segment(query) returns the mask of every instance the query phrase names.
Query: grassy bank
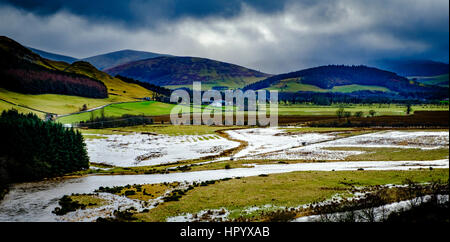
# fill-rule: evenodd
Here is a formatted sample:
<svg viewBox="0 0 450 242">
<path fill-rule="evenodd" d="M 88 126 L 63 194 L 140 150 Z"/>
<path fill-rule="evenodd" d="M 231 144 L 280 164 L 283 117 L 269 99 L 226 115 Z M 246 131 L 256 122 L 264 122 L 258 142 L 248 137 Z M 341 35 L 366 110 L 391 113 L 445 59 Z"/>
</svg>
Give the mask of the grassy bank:
<svg viewBox="0 0 450 242">
<path fill-rule="evenodd" d="M 348 161 L 413 161 L 436 160 L 445 159 L 449 157 L 449 149 L 447 148 L 432 149 L 406 148 L 380 148 L 348 147 L 333 147 L 329 148 L 324 148 L 328 150 L 343 151 L 362 151 L 366 153 L 357 155 L 353 155 L 349 156 L 344 160 Z"/>
<path fill-rule="evenodd" d="M 444 181 L 448 180 L 448 169 L 437 169 L 433 170 L 393 171 L 366 171 L 312 172 L 295 172 L 265 176 L 249 177 L 218 182 L 208 186 L 201 186 L 189 191 L 178 201 L 168 202 L 161 204 L 147 212 L 135 215 L 140 221 L 164 221 L 169 217 L 189 213 L 196 213 L 203 210 L 225 208 L 231 212 L 230 218 L 240 217 L 245 209 L 253 206 L 257 207 L 267 205 L 293 207 L 327 199 L 336 194 L 350 189 L 354 186 L 371 186 L 387 184 L 402 184 L 408 179 L 417 182 L 430 182 L 438 180 Z"/>
</svg>

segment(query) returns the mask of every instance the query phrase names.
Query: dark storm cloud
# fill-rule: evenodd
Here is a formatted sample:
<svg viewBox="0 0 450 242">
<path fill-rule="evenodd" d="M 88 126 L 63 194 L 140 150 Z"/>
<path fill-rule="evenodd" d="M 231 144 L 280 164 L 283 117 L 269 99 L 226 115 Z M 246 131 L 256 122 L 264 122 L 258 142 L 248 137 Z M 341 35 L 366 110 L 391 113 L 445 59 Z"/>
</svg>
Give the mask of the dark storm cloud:
<svg viewBox="0 0 450 242">
<path fill-rule="evenodd" d="M 103 21 L 113 21 L 125 23 L 130 27 L 140 26 L 144 25 L 149 26 L 156 24 L 160 21 L 171 21 L 186 17 L 203 18 L 212 16 L 231 17 L 238 15 L 241 12 L 243 4 L 247 4 L 257 10 L 266 13 L 273 13 L 282 10 L 287 0 L 184 0 L 136 0 L 126 1 L 120 0 L 116 1 L 106 0 L 77 0 L 73 1 L 63 0 L 48 0 L 44 1 L 26 0 L 1 0 L 4 2 L 11 5 L 34 13 L 42 16 L 46 16 L 54 14 L 60 11 L 65 11 L 94 20 Z"/>
<path fill-rule="evenodd" d="M 380 0 L 376 1 L 354 0 L 295 0 L 275 1 L 256 0 L 250 1 L 228 0 L 221 1 L 179 0 L 158 0 L 154 1 L 134 0 L 129 1 L 81 0 L 73 1 L 51 0 L 41 2 L 28 0 L 0 1 L 0 34 L 9 36 L 26 45 L 46 50 L 78 57 L 85 57 L 122 49 L 134 49 L 178 55 L 204 57 L 238 64 L 272 73 L 286 72 L 323 64 L 366 64 L 375 59 L 394 58 L 422 58 L 448 62 L 449 42 L 449 0 Z"/>
</svg>

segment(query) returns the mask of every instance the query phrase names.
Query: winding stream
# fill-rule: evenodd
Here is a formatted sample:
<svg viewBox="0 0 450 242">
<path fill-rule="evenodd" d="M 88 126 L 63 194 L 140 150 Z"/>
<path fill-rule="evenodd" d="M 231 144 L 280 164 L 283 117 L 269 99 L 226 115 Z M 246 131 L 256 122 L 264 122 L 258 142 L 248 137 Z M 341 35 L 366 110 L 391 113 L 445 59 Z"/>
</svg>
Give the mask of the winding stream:
<svg viewBox="0 0 450 242">
<path fill-rule="evenodd" d="M 57 206 L 58 199 L 65 195 L 69 195 L 73 193 L 90 193 L 102 186 L 123 186 L 129 184 L 150 184 L 166 182 L 185 181 L 189 182 L 196 181 L 216 180 L 225 178 L 255 176 L 262 174 L 269 174 L 290 172 L 297 171 L 307 171 L 356 170 L 360 168 L 367 170 L 405 170 L 427 167 L 440 168 L 449 168 L 449 159 L 444 160 L 428 161 L 400 161 L 348 162 L 308 163 L 288 164 L 256 165 L 252 168 L 240 168 L 225 170 L 211 170 L 192 172 L 163 174 L 141 175 L 115 175 L 117 176 L 95 175 L 55 181 L 47 181 L 28 183 L 22 183 L 13 185 L 10 191 L 0 203 L 0 221 L 57 221 L 57 217 L 50 212 Z"/>
</svg>

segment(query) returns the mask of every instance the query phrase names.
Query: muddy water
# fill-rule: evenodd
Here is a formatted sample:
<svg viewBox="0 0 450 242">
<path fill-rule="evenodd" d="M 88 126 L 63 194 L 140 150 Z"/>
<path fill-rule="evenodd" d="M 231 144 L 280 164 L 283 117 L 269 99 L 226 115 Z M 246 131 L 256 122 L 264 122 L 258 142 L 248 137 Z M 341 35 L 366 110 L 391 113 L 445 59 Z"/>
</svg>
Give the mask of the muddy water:
<svg viewBox="0 0 450 242">
<path fill-rule="evenodd" d="M 147 184 L 178 181 L 183 182 L 214 180 L 225 178 L 237 177 L 256 176 L 262 174 L 270 174 L 297 171 L 310 171 L 353 170 L 360 168 L 367 170 L 405 170 L 423 167 L 445 168 L 449 168 L 449 159 L 444 160 L 432 161 L 400 161 L 390 162 L 386 161 L 368 162 L 341 162 L 319 163 L 284 164 L 268 165 L 259 165 L 252 168 L 241 168 L 226 170 L 213 170 L 193 172 L 164 174 L 140 175 L 100 176 L 88 176 L 80 178 L 68 179 L 60 181 L 48 181 L 29 183 L 23 183 L 14 185 L 4 199 L 0 204 L 0 221 L 54 221 L 58 218 L 50 212 L 57 206 L 58 199 L 64 195 L 68 195 L 74 193 L 90 193 L 101 186 L 121 186 L 129 184 Z"/>
</svg>

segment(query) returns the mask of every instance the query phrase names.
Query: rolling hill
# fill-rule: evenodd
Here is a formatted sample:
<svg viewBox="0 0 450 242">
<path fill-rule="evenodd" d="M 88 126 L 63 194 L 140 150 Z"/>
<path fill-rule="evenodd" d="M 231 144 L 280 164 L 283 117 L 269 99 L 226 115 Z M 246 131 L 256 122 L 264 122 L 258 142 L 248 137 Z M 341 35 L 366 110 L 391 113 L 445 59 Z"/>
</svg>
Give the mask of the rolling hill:
<svg viewBox="0 0 450 242">
<path fill-rule="evenodd" d="M 194 81 L 198 81 L 202 83 L 203 87 L 209 88 L 213 87 L 238 88 L 268 77 L 269 75 L 264 73 L 236 65 L 208 59 L 195 57 L 157 57 L 128 63 L 104 70 L 111 75 L 119 75 L 135 79 L 141 81 L 172 88 L 183 87 L 190 87 Z"/>
<path fill-rule="evenodd" d="M 113 77 L 108 74 L 97 69 L 89 63 L 84 61 L 77 61 L 66 67 L 64 71 L 83 75 L 100 80 L 105 84 L 108 89 L 109 95 L 119 96 L 125 99 L 130 100 L 134 100 L 146 97 L 150 97 L 153 93 L 149 90 L 144 88 L 139 85 L 125 82 L 117 78 Z"/>
<path fill-rule="evenodd" d="M 29 94 L 43 94 L 48 93 L 80 96 L 94 98 L 108 98 L 106 86 L 102 82 L 97 79 L 74 73 L 65 72 L 53 66 L 54 62 L 41 57 L 13 40 L 6 37 L 0 37 L 0 86 L 9 90 Z"/>
<path fill-rule="evenodd" d="M 73 57 L 63 55 L 52 53 L 37 49 L 29 47 L 27 48 L 44 58 L 51 60 L 58 61 L 60 61 L 68 63 L 72 63 L 76 61 L 77 61 L 77 59 Z"/>
<path fill-rule="evenodd" d="M 382 70 L 375 68 L 364 66 L 328 65 L 330 66 L 322 66 L 284 74 L 273 76 L 256 83 L 251 84 L 245 87 L 244 90 L 257 90 L 261 89 L 274 90 L 291 93 L 301 92 L 332 93 L 355 93 L 353 92 L 367 93 L 374 92 L 381 96 L 385 93 L 390 96 L 395 95 L 406 97 L 420 97 L 427 98 L 447 96 L 448 89 L 442 88 L 413 81 L 392 72 Z"/>
<path fill-rule="evenodd" d="M 94 66 L 100 70 L 108 69 L 109 68 L 130 62 L 146 59 L 158 57 L 163 56 L 168 56 L 163 54 L 148 52 L 131 50 L 120 50 L 122 51 L 117 51 L 100 55 L 98 55 L 82 59 L 82 60 L 90 63 Z"/>
<path fill-rule="evenodd" d="M 16 108 L 20 111 L 30 111 L 41 115 L 47 113 L 65 114 L 79 111 L 85 104 L 88 109 L 112 103 L 134 101 L 146 97 L 151 97 L 153 92 L 139 85 L 125 82 L 99 70 L 87 62 L 77 61 L 70 64 L 65 62 L 50 60 L 42 57 L 11 39 L 4 37 L 0 37 L 0 100 L 2 109 Z"/>
</svg>

